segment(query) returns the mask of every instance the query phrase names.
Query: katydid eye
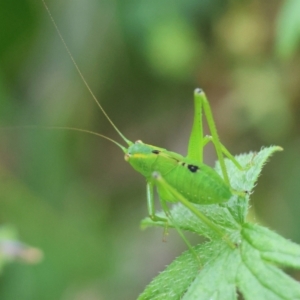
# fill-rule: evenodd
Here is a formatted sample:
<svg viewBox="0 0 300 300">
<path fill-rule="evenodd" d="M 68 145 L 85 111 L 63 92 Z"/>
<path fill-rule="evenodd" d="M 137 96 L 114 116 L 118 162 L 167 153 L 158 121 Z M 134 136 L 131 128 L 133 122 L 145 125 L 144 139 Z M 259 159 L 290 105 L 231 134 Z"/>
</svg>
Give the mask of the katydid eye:
<svg viewBox="0 0 300 300">
<path fill-rule="evenodd" d="M 138 140 L 134 142 L 136 143 L 134 144 L 139 144 L 144 143 L 140 140 Z"/>
<path fill-rule="evenodd" d="M 155 154 L 159 154 L 161 152 L 158 150 L 153 150 L 152 153 Z"/>
<path fill-rule="evenodd" d="M 188 165 L 188 169 L 192 172 L 194 173 L 195 171 L 196 173 L 199 168 L 198 166 L 192 165 Z"/>
</svg>

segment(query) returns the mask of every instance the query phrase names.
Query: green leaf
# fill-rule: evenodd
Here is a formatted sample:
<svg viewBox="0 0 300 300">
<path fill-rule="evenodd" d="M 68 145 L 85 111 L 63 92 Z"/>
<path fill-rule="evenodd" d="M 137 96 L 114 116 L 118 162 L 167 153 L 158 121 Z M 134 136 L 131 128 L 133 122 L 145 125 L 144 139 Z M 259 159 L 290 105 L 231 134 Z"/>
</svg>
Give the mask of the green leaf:
<svg viewBox="0 0 300 300">
<path fill-rule="evenodd" d="M 285 239 L 279 235 L 264 227 L 259 226 L 255 224 L 248 223 L 243 227 L 242 234 L 243 238 L 256 249 L 260 251 L 262 258 L 268 261 L 276 263 L 280 265 L 289 267 L 300 268 L 300 246 L 292 242 Z"/>
<path fill-rule="evenodd" d="M 142 294 L 137 298 L 140 300 L 159 300 L 161 299 L 168 300 L 180 298 L 180 296 L 184 294 L 188 288 L 190 284 L 195 278 L 199 272 L 199 265 L 190 251 L 186 251 L 179 257 L 174 261 L 149 284 Z M 195 248 L 197 253 L 202 253 L 202 255 L 206 252 L 205 249 L 209 248 L 209 243 L 205 244 L 199 245 Z M 204 261 L 203 257 L 200 258 Z M 189 272 L 185 272 L 186 269 Z"/>
<path fill-rule="evenodd" d="M 215 240 L 198 246 L 194 248 L 196 253 L 198 254 L 203 265 L 201 270 L 191 252 L 187 251 L 175 260 L 167 269 L 154 279 L 139 297 L 138 300 L 155 299 L 182 299 L 186 300 L 195 299 L 211 299 L 230 300 L 237 299 L 238 291 L 243 294 L 245 300 L 254 299 L 300 299 L 300 284 L 291 278 L 271 263 L 264 259 L 264 251 L 259 251 L 244 239 L 244 233 L 241 238 L 241 242 L 236 249 L 231 249 L 223 242 L 219 240 Z M 245 223 L 242 230 L 247 232 L 252 238 L 254 242 L 259 244 L 262 240 L 268 241 L 269 237 L 278 239 L 278 244 L 274 244 L 275 252 L 280 253 L 280 251 L 286 252 L 289 248 L 293 254 L 300 247 L 284 239 L 271 231 L 259 226 Z M 283 247 L 280 242 L 287 244 Z M 283 261 L 281 265 L 285 265 Z"/>
<path fill-rule="evenodd" d="M 179 257 L 163 272 L 154 279 L 140 296 L 138 300 L 153 299 L 182 299 L 186 300 L 195 299 L 209 300 L 207 299 L 233 300 L 238 298 L 241 293 L 246 300 L 256 299 L 300 299 L 300 284 L 291 278 L 276 266 L 300 268 L 300 246 L 287 240 L 275 233 L 264 227 L 246 222 L 245 219 L 248 209 L 249 196 L 266 161 L 276 151 L 280 151 L 280 147 L 274 146 L 262 149 L 259 153 L 244 154 L 236 157 L 243 167 L 249 166 L 243 171 L 239 171 L 228 159 L 226 163 L 231 183 L 237 191 L 248 191 L 244 194 L 233 195 L 226 205 L 194 205 L 216 224 L 220 226 L 230 239 L 235 242 L 236 248 L 234 249 L 228 246 L 221 237 L 213 232 L 191 212 L 180 204 L 174 205 L 171 211 L 172 219 L 180 229 L 191 231 L 205 236 L 211 241 L 195 246 L 194 251 L 198 257 L 198 261 L 191 251 L 187 251 Z M 157 224 L 148 218 L 142 221 L 143 226 L 166 226 L 163 222 Z M 219 173 L 218 163 L 216 169 Z"/>
<path fill-rule="evenodd" d="M 225 160 L 231 184 L 234 189 L 238 191 L 244 191 L 251 192 L 254 187 L 257 180 L 261 172 L 263 167 L 272 154 L 278 151 L 284 150 L 278 146 L 271 146 L 263 148 L 258 152 L 252 152 L 245 154 L 241 154 L 235 157 L 240 164 L 246 169 L 244 170 L 238 170 L 231 160 L 227 159 Z M 216 164 L 216 170 L 221 176 L 221 172 L 218 161 Z"/>
<path fill-rule="evenodd" d="M 186 293 L 182 299 L 188 300 L 189 299 L 220 299 L 224 300 L 237 299 L 235 279 L 238 267 L 240 263 L 239 253 L 238 249 L 233 250 L 228 247 L 224 247 L 218 243 L 210 245 L 214 248 L 219 250 L 217 255 L 215 256 L 206 263 L 201 271 L 192 283 Z"/>
<path fill-rule="evenodd" d="M 234 164 L 228 158 L 225 161 L 229 176 L 231 185 L 235 190 L 239 191 L 243 191 L 250 195 L 262 170 L 263 167 L 272 154 L 278 151 L 284 150 L 278 146 L 271 146 L 269 147 L 263 148 L 258 152 L 251 152 L 247 154 L 242 154 L 235 157 L 237 160 L 246 170 L 238 170 Z M 232 197 L 225 205 L 228 209 L 234 218 L 238 223 L 243 224 L 245 220 L 248 211 L 249 203 L 249 198 L 246 194 L 245 197 Z M 221 175 L 220 167 L 218 161 L 216 164 L 216 171 Z"/>
<path fill-rule="evenodd" d="M 171 212 L 173 219 L 176 223 L 181 229 L 193 232 L 211 239 L 215 237 L 216 233 L 213 231 L 189 210 L 181 204 L 179 203 L 173 206 Z M 217 205 L 193 205 L 196 207 L 209 218 L 229 232 L 235 231 L 239 229 L 240 227 L 236 222 L 228 210 L 224 207 Z M 149 218 L 145 218 L 141 223 L 142 228 L 146 228 L 149 226 L 155 226 L 166 227 L 166 224 L 163 222 L 154 222 Z M 162 212 L 156 214 L 165 218 L 167 216 Z M 171 220 L 170 220 L 169 226 L 173 228 Z"/>
<path fill-rule="evenodd" d="M 244 240 L 241 247 L 241 257 L 243 263 L 237 277 L 243 278 L 238 282 L 238 286 L 246 299 L 253 299 L 256 295 L 256 299 L 300 299 L 300 284 L 285 274 L 279 269 L 261 259 L 261 255 L 260 251 L 254 249 L 248 242 Z M 260 238 L 261 239 L 265 238 L 263 234 Z"/>
</svg>

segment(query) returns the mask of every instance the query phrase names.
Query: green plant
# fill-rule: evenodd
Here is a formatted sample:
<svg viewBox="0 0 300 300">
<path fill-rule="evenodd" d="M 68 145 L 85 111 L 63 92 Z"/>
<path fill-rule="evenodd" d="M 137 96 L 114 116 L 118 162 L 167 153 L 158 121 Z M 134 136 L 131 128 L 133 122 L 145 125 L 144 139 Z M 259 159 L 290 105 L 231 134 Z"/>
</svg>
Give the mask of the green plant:
<svg viewBox="0 0 300 300">
<path fill-rule="evenodd" d="M 282 148 L 275 146 L 263 149 L 259 152 L 240 155 L 236 158 L 242 166 L 247 162 L 252 161 L 252 167 L 245 171 L 238 171 L 231 161 L 226 160 L 226 164 L 232 185 L 235 189 L 249 191 L 245 196 L 233 196 L 229 202 L 221 205 L 217 204 L 207 206 L 199 205 L 200 209 L 217 224 L 222 227 L 236 244 L 236 248 L 232 249 L 219 237 L 182 205 L 178 204 L 173 207 L 171 211 L 173 217 L 180 228 L 206 237 L 210 240 L 197 246 L 193 249 L 199 256 L 202 263 L 201 270 L 190 251 L 184 253 L 173 262 L 147 286 L 143 293 L 139 296 L 138 300 L 153 299 L 219 299 L 226 300 L 237 299 L 240 292 L 246 300 L 259 299 L 300 299 L 300 284 L 283 272 L 280 267 L 300 268 L 300 246 L 287 240 L 268 229 L 259 225 L 248 222 L 246 218 L 249 208 L 250 195 L 265 163 L 270 156 Z M 148 218 L 142 221 L 142 227 L 165 225 L 154 223 Z M 217 162 L 216 170 L 220 173 L 220 168 Z"/>
</svg>

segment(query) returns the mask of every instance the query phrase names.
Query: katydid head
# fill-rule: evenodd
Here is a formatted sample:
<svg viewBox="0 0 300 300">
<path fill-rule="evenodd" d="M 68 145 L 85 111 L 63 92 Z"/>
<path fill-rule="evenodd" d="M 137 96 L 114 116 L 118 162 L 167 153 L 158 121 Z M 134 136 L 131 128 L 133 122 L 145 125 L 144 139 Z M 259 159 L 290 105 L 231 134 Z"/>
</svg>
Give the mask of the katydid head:
<svg viewBox="0 0 300 300">
<path fill-rule="evenodd" d="M 125 161 L 129 162 L 132 167 L 137 171 L 147 178 L 151 176 L 153 172 L 153 169 L 151 168 L 155 162 L 157 158 L 159 153 L 164 149 L 147 144 L 146 144 L 139 140 L 138 139 L 135 143 L 129 146 L 125 154 Z"/>
</svg>

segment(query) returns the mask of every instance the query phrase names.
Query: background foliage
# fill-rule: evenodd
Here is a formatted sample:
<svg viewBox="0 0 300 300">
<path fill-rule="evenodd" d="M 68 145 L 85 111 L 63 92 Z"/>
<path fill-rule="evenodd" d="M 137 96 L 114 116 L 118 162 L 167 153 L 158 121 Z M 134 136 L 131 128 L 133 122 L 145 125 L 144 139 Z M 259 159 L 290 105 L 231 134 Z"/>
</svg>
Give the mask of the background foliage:
<svg viewBox="0 0 300 300">
<path fill-rule="evenodd" d="M 264 170 L 252 199 L 253 208 L 250 218 L 270 227 L 287 238 L 299 243 L 300 145 L 300 51 L 299 0 L 275 1 L 194 0 L 162 1 L 117 0 L 113 1 L 88 0 L 52 1 L 49 5 L 56 20 L 86 78 L 109 114 L 130 140 L 138 139 L 185 154 L 193 114 L 192 97 L 194 87 L 199 86 L 205 90 L 211 102 L 222 142 L 235 154 L 259 149 L 263 145 L 278 144 L 286 151 L 276 155 Z M 167 243 L 162 243 L 162 230 L 139 231 L 139 222 L 146 214 L 145 181 L 124 162 L 122 153 L 114 145 L 91 136 L 73 132 L 21 129 L 17 130 L 1 130 L 0 149 L 0 221 L 14 225 L 22 242 L 44 250 L 44 262 L 33 266 L 13 264 L 6 267 L 0 281 L 0 299 L 134 299 L 151 279 L 186 248 L 175 232 L 168 237 Z M 71 126 L 90 129 L 118 138 L 92 101 L 64 50 L 41 2 L 26 0 L 14 0 L 1 3 L 0 16 L 0 114 L 1 126 L 27 125 L 46 125 Z M 208 149 L 205 161 L 212 166 L 216 155 Z M 297 279 L 300 273 L 292 273 Z"/>
</svg>

